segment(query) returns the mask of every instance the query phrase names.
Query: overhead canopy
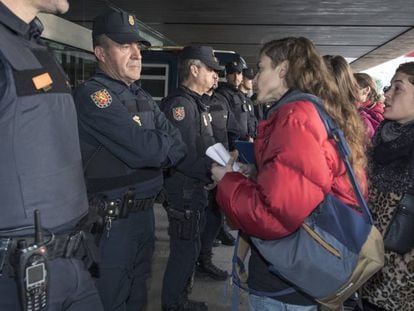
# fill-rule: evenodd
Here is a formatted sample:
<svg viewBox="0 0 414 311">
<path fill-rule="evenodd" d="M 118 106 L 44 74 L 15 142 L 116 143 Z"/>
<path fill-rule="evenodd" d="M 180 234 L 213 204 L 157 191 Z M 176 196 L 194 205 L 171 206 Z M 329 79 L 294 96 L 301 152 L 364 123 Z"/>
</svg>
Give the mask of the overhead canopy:
<svg viewBox="0 0 414 311">
<path fill-rule="evenodd" d="M 352 64 L 355 71 L 364 70 L 414 50 L 414 33 L 412 27 L 414 23 L 414 5 L 409 0 L 320 0 L 234 0 L 122 0 L 115 3 L 121 8 L 135 13 L 138 19 L 157 32 L 179 45 L 195 44 L 210 45 L 215 49 L 233 50 L 241 54 L 249 65 L 255 65 L 261 44 L 267 41 L 288 36 L 305 36 L 312 40 L 322 54 L 338 54 L 350 59 L 356 59 Z M 90 27 L 90 21 L 103 9 L 107 2 L 94 0 L 70 1 L 71 10 L 63 17 Z"/>
</svg>

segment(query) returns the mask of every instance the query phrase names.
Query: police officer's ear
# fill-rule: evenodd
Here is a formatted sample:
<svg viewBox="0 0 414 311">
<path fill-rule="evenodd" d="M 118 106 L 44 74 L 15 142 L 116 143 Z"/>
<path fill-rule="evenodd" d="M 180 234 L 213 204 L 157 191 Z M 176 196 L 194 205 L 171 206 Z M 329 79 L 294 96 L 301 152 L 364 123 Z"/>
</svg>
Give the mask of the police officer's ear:
<svg viewBox="0 0 414 311">
<path fill-rule="evenodd" d="M 106 56 L 104 48 L 101 46 L 98 45 L 94 47 L 94 53 L 99 62 L 101 62 L 105 63 L 105 56 Z"/>
<path fill-rule="evenodd" d="M 199 73 L 200 69 L 200 67 L 194 64 L 193 63 L 190 67 L 190 72 L 192 76 L 197 77 Z"/>
</svg>

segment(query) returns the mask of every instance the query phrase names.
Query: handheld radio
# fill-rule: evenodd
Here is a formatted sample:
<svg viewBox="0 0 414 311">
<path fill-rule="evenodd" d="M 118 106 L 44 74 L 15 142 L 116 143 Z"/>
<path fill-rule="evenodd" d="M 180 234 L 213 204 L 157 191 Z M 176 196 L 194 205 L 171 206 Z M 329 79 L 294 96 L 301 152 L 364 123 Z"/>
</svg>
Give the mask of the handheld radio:
<svg viewBox="0 0 414 311">
<path fill-rule="evenodd" d="M 16 255 L 16 274 L 21 303 L 23 311 L 42 311 L 47 309 L 48 278 L 47 261 L 47 250 L 43 238 L 39 210 L 35 210 L 34 214 L 35 232 L 35 237 L 34 244 L 28 246 L 27 241 L 22 239 L 17 242 Z"/>
</svg>

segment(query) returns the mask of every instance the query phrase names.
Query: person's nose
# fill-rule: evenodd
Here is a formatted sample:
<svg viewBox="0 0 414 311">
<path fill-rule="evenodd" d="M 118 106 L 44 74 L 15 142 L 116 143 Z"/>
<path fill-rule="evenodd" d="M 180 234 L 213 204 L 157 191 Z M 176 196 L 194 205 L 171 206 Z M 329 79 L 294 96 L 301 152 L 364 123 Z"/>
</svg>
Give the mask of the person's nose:
<svg viewBox="0 0 414 311">
<path fill-rule="evenodd" d="M 384 91 L 384 98 L 386 99 L 390 99 L 392 96 L 393 91 L 391 87 L 388 88 L 388 89 Z"/>
<path fill-rule="evenodd" d="M 131 48 L 132 50 L 131 54 L 131 58 L 138 59 L 140 60 L 142 58 L 140 44 L 136 43 L 133 43 Z"/>
</svg>

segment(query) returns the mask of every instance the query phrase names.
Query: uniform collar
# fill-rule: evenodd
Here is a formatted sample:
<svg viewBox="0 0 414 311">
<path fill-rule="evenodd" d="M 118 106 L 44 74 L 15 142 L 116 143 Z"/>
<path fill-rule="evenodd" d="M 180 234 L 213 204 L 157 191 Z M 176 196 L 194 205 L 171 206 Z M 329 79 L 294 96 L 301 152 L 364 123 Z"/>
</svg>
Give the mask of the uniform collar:
<svg viewBox="0 0 414 311">
<path fill-rule="evenodd" d="M 187 87 L 183 85 L 181 85 L 180 88 L 182 88 L 184 91 L 185 92 L 189 94 L 189 95 L 193 97 L 201 100 L 203 96 L 204 95 L 201 95 L 193 91 Z"/>
<path fill-rule="evenodd" d="M 11 11 L 1 2 L 0 3 L 0 23 L 4 24 L 5 26 L 14 32 L 20 35 L 24 36 L 28 35 L 31 25 L 26 23 L 18 17 Z"/>
<path fill-rule="evenodd" d="M 194 98 L 196 104 L 202 112 L 205 112 L 209 110 L 209 107 L 206 102 L 206 94 L 201 95 L 195 92 L 183 85 L 180 85 L 181 90 L 191 96 L 193 98 Z"/>
<path fill-rule="evenodd" d="M 124 90 L 125 88 L 129 88 L 125 83 L 119 80 L 114 79 L 108 75 L 102 70 L 99 68 L 98 67 L 95 74 L 97 75 L 97 76 L 102 78 L 111 83 L 111 87 L 112 86 L 118 90 Z"/>
<path fill-rule="evenodd" d="M 233 85 L 227 82 L 223 82 L 223 84 L 222 82 L 220 86 L 219 84 L 219 86 L 232 90 L 232 91 L 237 92 L 239 91 L 239 89 Z"/>
<path fill-rule="evenodd" d="M 141 88 L 135 83 L 133 83 L 129 86 L 122 81 L 114 79 L 108 75 L 102 70 L 98 67 L 95 74 L 99 77 L 104 78 L 107 82 L 111 83 L 111 90 L 117 93 L 121 93 L 127 89 L 128 90 L 135 95 L 136 95 L 140 92 Z"/>
</svg>

